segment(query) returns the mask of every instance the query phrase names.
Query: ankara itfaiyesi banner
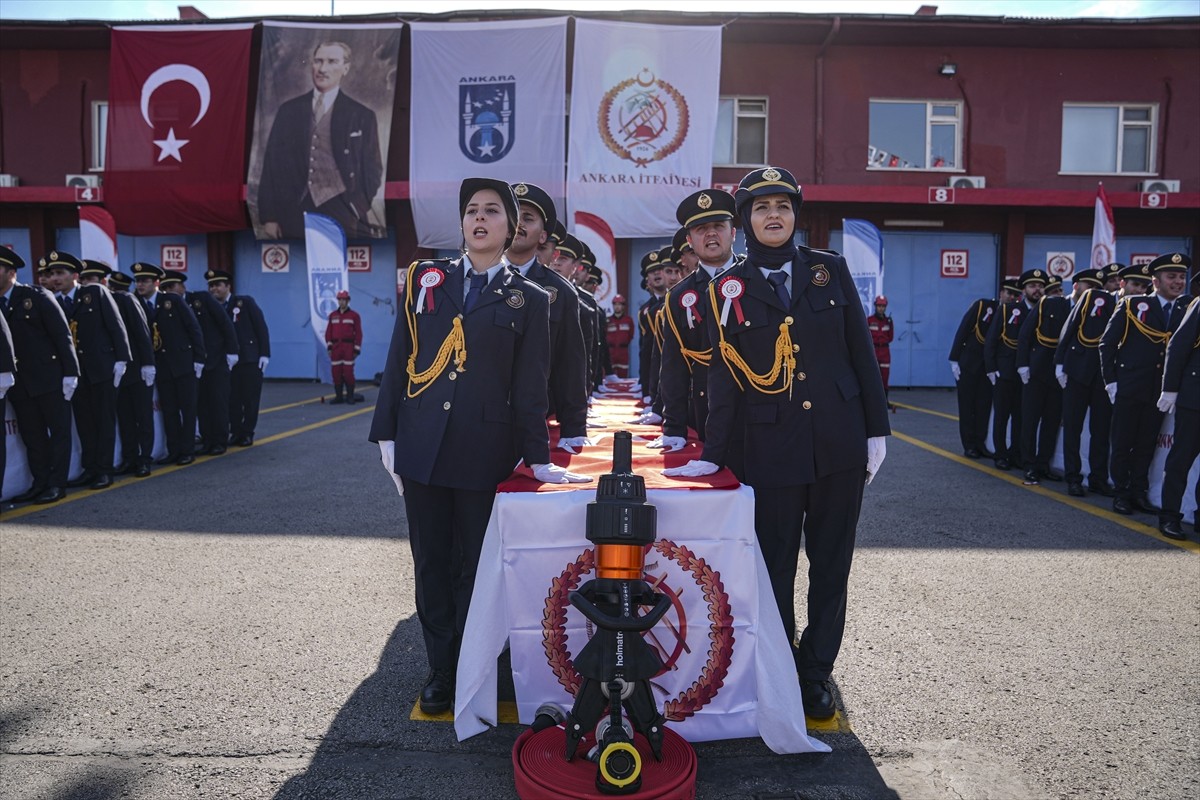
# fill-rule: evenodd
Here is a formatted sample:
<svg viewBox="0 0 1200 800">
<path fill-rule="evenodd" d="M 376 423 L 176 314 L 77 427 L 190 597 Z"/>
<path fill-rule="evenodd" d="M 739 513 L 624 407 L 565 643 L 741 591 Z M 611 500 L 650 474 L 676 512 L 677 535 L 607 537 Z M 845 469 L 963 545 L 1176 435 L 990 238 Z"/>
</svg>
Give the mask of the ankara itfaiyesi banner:
<svg viewBox="0 0 1200 800">
<path fill-rule="evenodd" d="M 866 315 L 871 316 L 874 312 L 873 299 L 881 294 L 884 268 L 884 252 L 882 235 L 876 226 L 864 219 L 843 219 L 843 253 L 848 265 Z"/>
<path fill-rule="evenodd" d="M 419 246 L 435 248 L 458 248 L 463 244 L 458 214 L 458 190 L 463 178 L 477 176 L 537 184 L 551 196 L 564 223 L 562 157 L 565 139 L 565 73 L 566 17 L 548 19 L 470 23 L 412 23 L 412 78 L 410 166 L 411 203 Z"/>
<path fill-rule="evenodd" d="M 721 50 L 721 26 L 663 26 L 576 19 L 567 188 L 570 209 L 590 213 L 606 221 L 617 238 L 670 236 L 679 228 L 673 212 L 683 197 L 711 185 L 713 141 L 717 116 Z"/>
<path fill-rule="evenodd" d="M 320 214 L 306 212 L 304 216 L 307 271 L 309 287 L 310 321 L 314 336 L 316 375 L 327 382 L 332 380 L 331 366 L 325 342 L 325 335 L 329 315 L 337 306 L 336 293 L 348 289 L 348 272 L 346 252 L 346 235 L 336 220 Z"/>
</svg>

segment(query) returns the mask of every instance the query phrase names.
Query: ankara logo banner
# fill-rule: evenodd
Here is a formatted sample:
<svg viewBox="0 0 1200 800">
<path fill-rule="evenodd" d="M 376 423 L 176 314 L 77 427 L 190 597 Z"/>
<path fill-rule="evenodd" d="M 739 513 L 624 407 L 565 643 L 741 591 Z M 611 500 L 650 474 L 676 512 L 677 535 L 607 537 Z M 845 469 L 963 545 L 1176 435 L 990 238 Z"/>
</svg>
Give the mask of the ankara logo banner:
<svg viewBox="0 0 1200 800">
<path fill-rule="evenodd" d="M 242 198 L 247 91 L 252 24 L 226 25 L 114 28 L 111 35 L 109 128 L 104 201 L 120 233 L 138 235 L 195 233 L 245 228 L 246 217 Z"/>
<path fill-rule="evenodd" d="M 459 93 L 462 110 L 459 128 L 459 142 L 462 153 L 472 161 L 483 164 L 498 161 L 508 154 L 513 145 L 515 127 L 516 81 L 477 84 L 473 83 L 460 85 Z"/>
</svg>

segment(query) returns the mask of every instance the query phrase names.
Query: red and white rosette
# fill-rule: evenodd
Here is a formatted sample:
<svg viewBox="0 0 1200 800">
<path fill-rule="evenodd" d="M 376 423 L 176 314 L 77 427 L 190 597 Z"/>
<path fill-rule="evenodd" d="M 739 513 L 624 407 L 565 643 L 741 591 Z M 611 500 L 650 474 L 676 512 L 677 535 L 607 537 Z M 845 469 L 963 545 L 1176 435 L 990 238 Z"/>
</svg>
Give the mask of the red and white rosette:
<svg viewBox="0 0 1200 800">
<path fill-rule="evenodd" d="M 444 283 L 446 273 L 435 267 L 427 270 L 419 276 L 418 283 L 420 288 L 416 303 L 416 313 L 421 314 L 423 310 L 433 313 L 435 309 L 435 300 L 433 290 Z"/>
<path fill-rule="evenodd" d="M 1102 296 L 1096 296 L 1092 305 L 1092 309 L 1089 316 L 1096 317 L 1105 304 L 1105 298 Z"/>
<path fill-rule="evenodd" d="M 1140 322 L 1145 322 L 1147 313 L 1150 307 L 1148 302 L 1139 302 L 1136 307 L 1137 309 L 1137 317 Z"/>
<path fill-rule="evenodd" d="M 734 277 L 728 277 L 721 282 L 718 288 L 719 292 L 724 299 L 721 312 L 720 323 L 723 327 L 727 325 L 729 311 L 732 305 L 738 324 L 745 323 L 745 318 L 740 303 L 740 297 L 745 293 L 745 284 L 741 279 Z"/>
<path fill-rule="evenodd" d="M 699 295 L 697 291 L 693 290 L 687 290 L 680 295 L 680 305 L 684 310 L 687 323 L 689 329 L 694 329 L 695 323 L 701 321 L 698 309 Z"/>
</svg>

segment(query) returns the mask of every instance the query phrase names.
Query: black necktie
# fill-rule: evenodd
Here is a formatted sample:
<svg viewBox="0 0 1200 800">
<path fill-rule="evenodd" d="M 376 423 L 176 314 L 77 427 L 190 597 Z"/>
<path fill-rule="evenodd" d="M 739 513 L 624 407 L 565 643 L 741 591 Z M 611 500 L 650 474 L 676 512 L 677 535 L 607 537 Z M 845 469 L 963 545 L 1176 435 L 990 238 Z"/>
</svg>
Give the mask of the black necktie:
<svg viewBox="0 0 1200 800">
<path fill-rule="evenodd" d="M 0 312 L 7 313 L 9 306 L 9 301 L 7 296 L 0 295 Z"/>
<path fill-rule="evenodd" d="M 66 295 L 62 295 L 60 298 L 60 302 L 64 311 L 67 316 L 70 316 L 73 308 L 73 302 L 70 297 Z"/>
<path fill-rule="evenodd" d="M 487 277 L 486 273 L 480 273 L 472 271 L 469 288 L 465 302 L 465 311 L 470 312 L 474 307 L 486 285 Z"/>
<path fill-rule="evenodd" d="M 1173 308 L 1173 301 L 1169 301 L 1164 307 L 1165 317 L 1169 323 L 1171 316 Z"/>
<path fill-rule="evenodd" d="M 781 270 L 769 273 L 767 278 L 774 288 L 776 294 L 782 303 L 785 309 L 790 308 L 790 295 L 785 285 L 788 275 Z"/>
</svg>

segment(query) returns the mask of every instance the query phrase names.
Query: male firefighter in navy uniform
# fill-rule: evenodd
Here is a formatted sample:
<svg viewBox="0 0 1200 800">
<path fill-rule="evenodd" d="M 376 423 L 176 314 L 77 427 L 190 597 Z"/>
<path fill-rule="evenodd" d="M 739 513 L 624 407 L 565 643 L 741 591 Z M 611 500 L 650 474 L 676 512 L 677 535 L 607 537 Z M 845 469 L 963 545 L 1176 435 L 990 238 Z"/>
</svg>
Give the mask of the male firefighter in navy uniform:
<svg viewBox="0 0 1200 800">
<path fill-rule="evenodd" d="M 1161 394 L 1157 402 L 1158 411 L 1175 415 L 1173 442 L 1166 459 L 1162 490 L 1162 508 L 1159 515 L 1159 531 L 1166 537 L 1178 540 L 1186 539 L 1182 529 L 1182 498 L 1192 465 L 1200 453 L 1200 296 L 1190 301 L 1184 317 L 1168 344 Z M 1195 488 L 1194 531 L 1200 532 L 1200 481 Z M 1193 274 L 1191 285 L 1193 295 L 1200 295 L 1200 274 Z M 1190 259 L 1181 262 L 1190 265 Z"/>
<path fill-rule="evenodd" d="M 202 443 L 200 453 L 204 455 L 219 455 L 225 453 L 229 431 L 229 407 L 231 387 L 231 371 L 239 361 L 239 344 L 232 323 L 222 306 L 206 291 L 185 291 L 186 274 L 167 271 L 168 278 L 179 278 L 163 284 L 165 290 L 182 296 L 190 306 L 202 332 L 207 359 L 198 382 L 197 413 Z"/>
<path fill-rule="evenodd" d="M 670 452 L 686 446 L 688 424 L 694 428 L 700 440 L 704 440 L 708 411 L 708 371 L 712 356 L 707 324 L 709 282 L 735 263 L 732 253 L 736 204 L 733 196 L 721 190 L 710 189 L 694 193 L 683 200 L 677 208 L 676 216 L 687 236 L 696 240 L 689 248 L 700 257 L 701 265 L 668 292 L 663 303 L 663 348 L 659 387 L 663 402 L 663 436 L 648 446 Z"/>
<path fill-rule="evenodd" d="M 0 308 L 0 425 L 6 419 L 6 396 L 8 391 L 15 383 L 15 360 L 11 335 L 7 321 L 7 316 Z M 6 448 L 7 432 L 0 429 L 0 489 L 2 489 L 3 478 L 6 468 Z"/>
<path fill-rule="evenodd" d="M 1154 455 L 1163 415 L 1156 405 L 1161 389 L 1167 342 L 1182 320 L 1189 298 L 1181 293 L 1186 286 L 1187 257 L 1177 252 L 1155 258 L 1150 264 L 1128 266 L 1122 273 L 1124 282 L 1153 283 L 1154 292 L 1150 294 L 1131 294 L 1121 298 L 1102 335 L 1099 347 L 1105 389 L 1113 405 L 1111 472 L 1116 488 L 1113 510 L 1127 516 L 1135 511 L 1156 515 L 1159 510 L 1148 500 L 1149 470 Z"/>
<path fill-rule="evenodd" d="M 1116 304 L 1115 298 L 1103 289 L 1103 273 L 1110 267 L 1122 265 L 1110 265 L 1099 270 L 1083 270 L 1075 274 L 1074 287 L 1089 287 L 1081 290 L 1062 330 L 1055 352 L 1055 377 L 1063 388 L 1063 406 L 1062 415 L 1064 470 L 1069 495 L 1085 497 L 1082 470 L 1081 443 L 1085 416 L 1089 421 L 1089 469 L 1087 489 L 1103 496 L 1113 496 L 1109 480 L 1109 441 L 1112 411 L 1100 374 L 1099 344 L 1101 336 Z"/>
<path fill-rule="evenodd" d="M 1062 388 L 1055 377 L 1054 356 L 1060 333 L 1070 311 L 1070 301 L 1059 295 L 1042 297 L 1019 333 L 1016 361 L 1018 375 L 1022 383 L 1022 423 L 1020 431 L 1020 445 L 1026 485 L 1036 485 L 1042 480 L 1060 482 L 1063 478 L 1049 468 L 1057 441 L 1062 413 Z"/>
<path fill-rule="evenodd" d="M 1021 461 L 1019 445 L 1022 421 L 1021 394 L 1022 385 L 1017 371 L 1016 358 L 1020 331 L 1043 293 L 1046 283 L 1046 273 L 1038 268 L 1024 272 L 1020 279 L 1022 294 L 1019 300 L 1001 305 L 999 316 L 988 331 L 984 347 L 985 370 L 994 387 L 993 406 L 993 443 L 995 466 L 1005 471 Z M 1009 444 L 1009 424 L 1011 420 L 1011 444 Z"/>
<path fill-rule="evenodd" d="M 29 490 L 13 498 L 14 502 L 52 503 L 65 498 L 71 452 L 71 399 L 78 386 L 79 366 L 67 320 L 60 306 L 45 288 L 16 283 L 16 275 L 25 262 L 9 248 L 0 245 L 0 312 L 5 313 L 12 338 L 18 378 L 5 397 L 13 405 L 33 482 Z"/>
<path fill-rule="evenodd" d="M 231 318 L 239 343 L 239 360 L 232 370 L 230 401 L 230 444 L 247 447 L 252 445 L 259 412 L 264 374 L 270 355 L 269 331 L 263 313 L 252 296 L 232 293 L 232 275 L 222 271 L 211 271 L 208 276 L 209 292 L 224 308 Z"/>
<path fill-rule="evenodd" d="M 150 476 L 154 441 L 153 390 L 157 370 L 149 325 L 144 306 L 128 290 L 132 287 L 133 277 L 120 273 L 107 273 L 110 290 L 121 314 L 129 339 L 132 358 L 130 367 L 122 378 L 117 395 L 117 415 L 123 463 L 115 468 L 116 475 L 130 473 L 139 478 Z M 85 260 L 85 266 L 94 263 Z"/>
<path fill-rule="evenodd" d="M 197 383 L 203 370 L 206 357 L 203 335 L 191 309 L 182 296 L 160 290 L 161 283 L 179 283 L 178 277 L 171 278 L 157 265 L 138 261 L 131 267 L 151 328 L 155 350 L 156 380 L 164 423 L 167 452 L 157 463 L 187 465 L 194 461 L 197 398 Z"/>
<path fill-rule="evenodd" d="M 988 380 L 984 363 L 984 342 L 997 313 L 998 301 L 988 298 L 982 298 L 973 302 L 964 315 L 954 336 L 949 356 L 952 373 L 955 379 L 958 404 L 960 440 L 966 457 L 976 459 L 991 454 L 985 443 L 991 411 L 993 387 Z"/>
</svg>

